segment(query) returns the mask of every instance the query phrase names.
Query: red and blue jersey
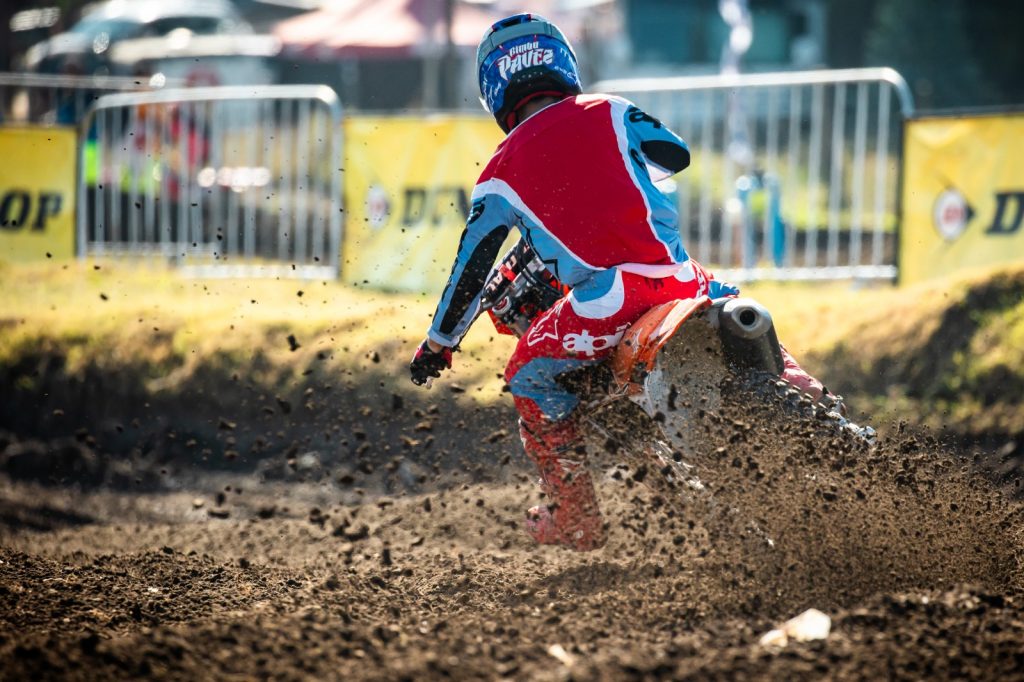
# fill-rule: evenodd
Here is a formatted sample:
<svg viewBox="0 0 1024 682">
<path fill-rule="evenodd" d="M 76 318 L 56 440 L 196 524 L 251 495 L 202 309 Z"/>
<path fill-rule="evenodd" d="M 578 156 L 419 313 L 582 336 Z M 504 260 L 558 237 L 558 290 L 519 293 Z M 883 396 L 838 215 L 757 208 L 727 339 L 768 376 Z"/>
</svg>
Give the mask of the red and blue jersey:
<svg viewBox="0 0 1024 682">
<path fill-rule="evenodd" d="M 473 190 L 471 211 L 450 276 L 429 332 L 430 339 L 447 346 L 456 345 L 477 315 L 484 282 L 510 229 L 516 227 L 549 269 L 562 283 L 575 287 L 609 279 L 600 275 L 614 269 L 656 278 L 676 276 L 690 264 L 681 240 L 676 207 L 654 184 L 689 165 L 689 152 L 684 142 L 661 123 L 624 99 L 602 95 L 583 95 L 566 98 L 539 111 L 518 125 L 498 147 Z"/>
</svg>

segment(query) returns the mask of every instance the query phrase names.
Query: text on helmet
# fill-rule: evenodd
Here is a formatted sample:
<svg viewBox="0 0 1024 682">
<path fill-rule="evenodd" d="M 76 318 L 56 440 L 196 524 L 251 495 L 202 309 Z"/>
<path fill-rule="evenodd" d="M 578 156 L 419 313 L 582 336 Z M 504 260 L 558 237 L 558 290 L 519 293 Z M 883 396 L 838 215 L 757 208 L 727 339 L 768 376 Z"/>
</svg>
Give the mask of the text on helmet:
<svg viewBox="0 0 1024 682">
<path fill-rule="evenodd" d="M 501 56 L 498 61 L 499 76 L 507 81 L 511 75 L 516 73 L 523 69 L 536 66 L 553 64 L 554 58 L 554 50 L 547 48 L 540 48 L 538 40 L 512 47 L 507 55 Z"/>
</svg>

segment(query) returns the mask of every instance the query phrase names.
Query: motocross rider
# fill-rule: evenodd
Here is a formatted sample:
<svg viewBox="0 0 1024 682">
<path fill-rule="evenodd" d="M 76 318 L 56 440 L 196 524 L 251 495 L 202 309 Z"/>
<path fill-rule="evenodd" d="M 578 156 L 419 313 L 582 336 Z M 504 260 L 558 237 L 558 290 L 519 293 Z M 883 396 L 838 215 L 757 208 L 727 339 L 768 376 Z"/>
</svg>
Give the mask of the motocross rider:
<svg viewBox="0 0 1024 682">
<path fill-rule="evenodd" d="M 628 326 L 654 305 L 682 298 L 735 296 L 739 289 L 719 281 L 688 255 L 682 244 L 676 206 L 653 184 L 688 167 L 691 155 L 684 141 L 660 122 L 622 97 L 583 94 L 573 47 L 557 27 L 536 14 L 517 14 L 492 25 L 477 50 L 477 73 L 483 103 L 507 136 L 499 145 L 473 190 L 471 210 L 449 278 L 428 331 L 410 364 L 413 382 L 421 385 L 451 366 L 453 351 L 479 313 L 482 290 L 503 242 L 513 227 L 569 292 L 534 320 L 511 356 L 504 374 L 520 416 L 520 434 L 527 455 L 537 467 L 548 503 L 528 510 L 525 529 L 537 542 L 586 551 L 602 547 L 606 536 L 575 413 L 579 398 L 557 380 L 560 375 L 606 359 Z M 786 379 L 817 398 L 824 388 L 785 353 Z"/>
</svg>

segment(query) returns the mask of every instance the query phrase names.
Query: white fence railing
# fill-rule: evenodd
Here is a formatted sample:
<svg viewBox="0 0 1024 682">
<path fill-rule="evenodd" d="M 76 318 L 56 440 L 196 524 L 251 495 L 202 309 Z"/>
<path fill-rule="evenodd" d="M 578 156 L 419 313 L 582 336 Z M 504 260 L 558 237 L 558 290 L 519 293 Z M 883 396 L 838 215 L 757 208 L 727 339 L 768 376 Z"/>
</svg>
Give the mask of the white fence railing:
<svg viewBox="0 0 1024 682">
<path fill-rule="evenodd" d="M 338 274 L 342 226 L 342 107 L 333 91 L 323 86 L 259 86 L 149 90 L 150 84 L 136 79 L 0 74 L 0 110 L 8 121 L 14 112 L 31 122 L 80 122 L 80 166 L 77 208 L 78 248 L 81 255 L 159 255 L 190 271 L 214 275 L 259 273 L 328 278 Z M 893 279 L 896 273 L 901 122 L 914 112 L 912 98 L 904 80 L 890 68 L 607 81 L 595 84 L 594 89 L 624 95 L 680 133 L 690 143 L 693 164 L 665 189 L 676 193 L 686 245 L 693 256 L 731 279 Z M 9 98 L 17 90 L 20 104 Z"/>
<path fill-rule="evenodd" d="M 890 279 L 895 278 L 901 121 L 913 112 L 912 94 L 900 75 L 889 68 L 604 81 L 594 85 L 593 90 L 623 95 L 686 138 L 692 153 L 692 167 L 676 178 L 676 191 L 686 246 L 695 258 L 718 269 L 721 275 L 740 281 L 758 279 Z"/>
<path fill-rule="evenodd" d="M 155 256 L 169 260 L 190 274 L 206 276 L 287 276 L 309 278 L 333 278 L 338 276 L 342 225 L 341 106 L 333 90 L 323 86 L 229 86 L 108 95 L 97 100 L 81 124 L 79 190 L 77 221 L 79 255 L 84 256 L 112 255 Z"/>
<path fill-rule="evenodd" d="M 60 75 L 23 73 L 0 73 L 0 124 L 77 125 L 94 101 L 103 95 L 121 92 L 140 92 L 155 88 L 148 78 Z M 158 82 L 159 86 L 176 84 L 163 79 Z"/>
</svg>

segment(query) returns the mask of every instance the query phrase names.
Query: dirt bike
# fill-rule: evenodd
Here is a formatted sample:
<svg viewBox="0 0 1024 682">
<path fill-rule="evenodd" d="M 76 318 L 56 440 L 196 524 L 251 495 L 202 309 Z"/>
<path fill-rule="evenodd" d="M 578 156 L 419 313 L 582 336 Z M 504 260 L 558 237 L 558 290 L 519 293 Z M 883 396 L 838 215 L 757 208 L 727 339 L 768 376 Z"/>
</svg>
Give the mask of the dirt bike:
<svg viewBox="0 0 1024 682">
<path fill-rule="evenodd" d="M 692 427 L 699 418 L 718 409 L 725 400 L 772 402 L 793 418 L 817 419 L 830 429 L 871 445 L 876 437 L 873 428 L 858 425 L 847 419 L 840 398 L 817 402 L 780 378 L 784 369 L 782 354 L 770 312 L 754 299 L 741 297 L 712 300 L 706 296 L 693 299 L 673 300 L 651 308 L 626 330 L 607 362 L 562 379 L 582 398 L 580 408 L 589 439 L 612 445 L 633 469 L 656 470 L 659 476 L 652 477 L 655 488 L 683 486 L 692 492 L 705 490 L 691 464 L 703 443 Z M 480 309 L 488 313 L 499 332 L 522 337 L 534 319 L 566 295 L 567 289 L 554 278 L 525 242 L 521 241 L 502 260 L 487 279 Z"/>
</svg>

